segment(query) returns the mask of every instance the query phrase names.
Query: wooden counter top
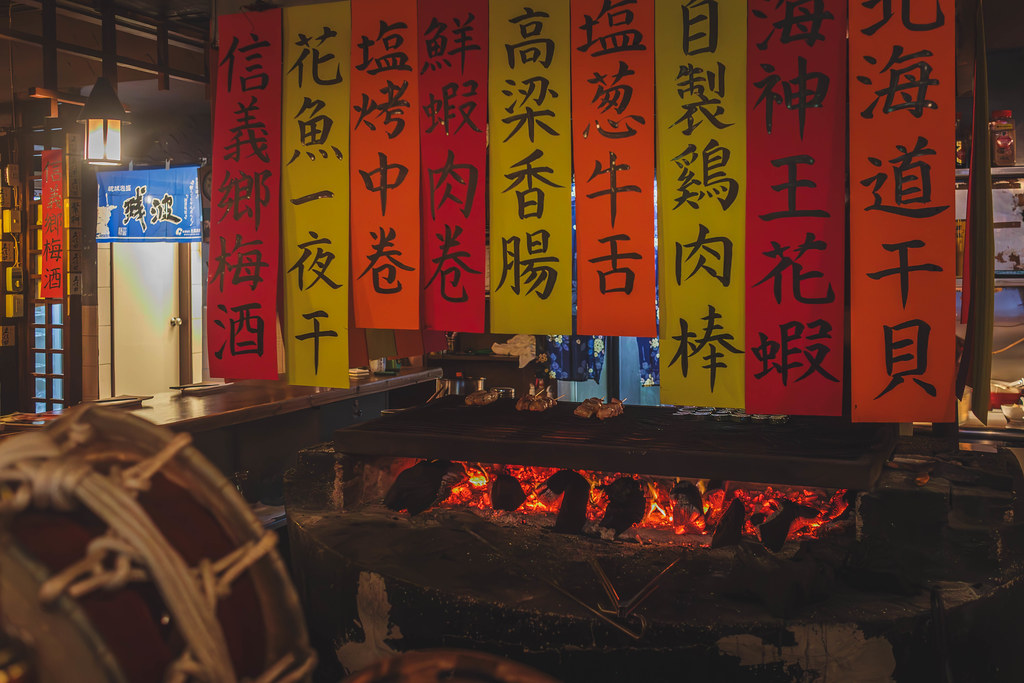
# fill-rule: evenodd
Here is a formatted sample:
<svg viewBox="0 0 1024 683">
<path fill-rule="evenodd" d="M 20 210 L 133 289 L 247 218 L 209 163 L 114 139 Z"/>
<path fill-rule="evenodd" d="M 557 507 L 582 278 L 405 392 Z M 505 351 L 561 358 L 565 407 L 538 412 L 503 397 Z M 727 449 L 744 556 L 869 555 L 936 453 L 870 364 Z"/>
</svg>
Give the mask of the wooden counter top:
<svg viewBox="0 0 1024 683">
<path fill-rule="evenodd" d="M 349 389 L 340 389 L 289 385 L 282 381 L 245 380 L 225 385 L 222 390 L 210 394 L 189 396 L 176 391 L 162 392 L 143 402 L 142 406 L 129 412 L 152 422 L 178 431 L 199 432 L 259 420 L 265 418 L 426 382 L 441 377 L 441 368 L 403 368 L 398 375 L 353 379 Z"/>
</svg>

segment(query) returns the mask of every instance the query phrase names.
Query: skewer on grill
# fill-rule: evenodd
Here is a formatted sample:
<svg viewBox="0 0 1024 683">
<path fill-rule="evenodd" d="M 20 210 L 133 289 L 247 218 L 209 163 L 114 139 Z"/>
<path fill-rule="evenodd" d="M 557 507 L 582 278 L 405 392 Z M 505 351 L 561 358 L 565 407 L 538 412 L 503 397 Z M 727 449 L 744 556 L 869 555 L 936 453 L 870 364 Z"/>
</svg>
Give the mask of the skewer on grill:
<svg viewBox="0 0 1024 683">
<path fill-rule="evenodd" d="M 473 392 L 465 397 L 465 401 L 466 405 L 475 405 L 479 406 L 488 405 L 495 402 L 499 397 L 499 392 L 495 389 L 491 389 L 489 390 L 481 390 Z"/>
<path fill-rule="evenodd" d="M 584 400 L 574 411 L 574 415 L 584 418 L 589 418 L 593 416 L 599 407 L 603 405 L 603 399 L 594 397 Z"/>
<path fill-rule="evenodd" d="M 558 400 L 564 397 L 563 395 L 556 398 L 552 398 L 546 394 L 537 394 L 535 395 L 527 395 L 522 397 L 517 401 L 516 410 L 523 411 L 541 412 L 550 408 L 557 404 Z"/>
<path fill-rule="evenodd" d="M 603 405 L 596 408 L 595 413 L 599 420 L 603 420 L 623 414 L 623 401 L 616 398 L 613 398 L 609 404 Z"/>
</svg>

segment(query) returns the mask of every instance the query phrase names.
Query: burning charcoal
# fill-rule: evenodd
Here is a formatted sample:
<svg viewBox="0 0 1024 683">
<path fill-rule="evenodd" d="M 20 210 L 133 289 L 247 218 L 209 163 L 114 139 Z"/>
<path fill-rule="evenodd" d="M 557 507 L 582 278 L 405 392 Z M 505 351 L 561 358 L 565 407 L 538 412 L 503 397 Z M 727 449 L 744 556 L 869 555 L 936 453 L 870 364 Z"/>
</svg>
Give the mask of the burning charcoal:
<svg viewBox="0 0 1024 683">
<path fill-rule="evenodd" d="M 495 477 L 490 490 L 492 506 L 495 510 L 510 511 L 516 510 L 525 501 L 527 497 L 519 481 L 514 477 L 506 473 L 500 473 Z"/>
<path fill-rule="evenodd" d="M 795 503 L 787 500 L 783 500 L 781 510 L 759 526 L 762 543 L 765 547 L 774 552 L 778 552 L 783 547 L 793 522 L 799 517 L 813 518 L 818 516 L 818 512 L 813 508 Z"/>
<path fill-rule="evenodd" d="M 677 527 L 691 527 L 698 523 L 703 525 L 705 520 L 702 496 L 699 490 L 692 482 L 680 481 L 675 484 L 671 490 L 669 496 L 672 501 L 672 513 Z"/>
<path fill-rule="evenodd" d="M 397 511 L 407 510 L 410 515 L 415 515 L 426 510 L 437 501 L 442 490 L 445 478 L 449 473 L 451 462 L 446 460 L 423 461 L 400 473 L 384 497 L 384 503 L 389 509 Z"/>
<path fill-rule="evenodd" d="M 590 492 L 590 483 L 581 475 L 571 470 L 560 470 L 546 480 L 543 487 L 557 495 L 564 493 L 555 523 L 554 530 L 558 532 L 580 534 L 586 521 L 586 510 Z"/>
<path fill-rule="evenodd" d="M 728 508 L 722 517 L 712 537 L 711 548 L 716 548 L 739 544 L 741 540 L 745 516 L 745 508 L 740 498 L 733 498 Z"/>
<path fill-rule="evenodd" d="M 643 485 L 638 481 L 630 477 L 620 477 L 611 483 L 602 487 L 609 499 L 600 526 L 613 529 L 618 535 L 635 524 L 641 522 L 647 509 Z"/>
</svg>

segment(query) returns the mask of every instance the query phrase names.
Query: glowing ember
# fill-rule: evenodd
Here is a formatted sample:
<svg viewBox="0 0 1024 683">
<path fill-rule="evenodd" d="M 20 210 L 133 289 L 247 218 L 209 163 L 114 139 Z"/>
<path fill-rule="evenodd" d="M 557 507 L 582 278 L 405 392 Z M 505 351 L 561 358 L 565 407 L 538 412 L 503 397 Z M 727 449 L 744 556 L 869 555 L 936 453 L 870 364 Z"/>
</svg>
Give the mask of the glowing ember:
<svg viewBox="0 0 1024 683">
<path fill-rule="evenodd" d="M 672 530 L 676 534 L 709 535 L 713 533 L 726 509 L 734 498 L 741 500 L 746 512 L 744 533 L 755 538 L 759 537 L 757 526 L 777 514 L 786 500 L 818 511 L 817 517 L 798 517 L 791 526 L 789 538 L 813 537 L 824 524 L 841 516 L 848 506 L 845 489 L 828 492 L 816 489 L 767 487 L 759 489 L 709 487 L 706 480 L 691 482 L 658 478 L 646 479 L 645 494 L 648 506 L 641 527 Z M 491 511 L 490 487 L 495 475 L 503 472 L 517 479 L 528 497 L 517 511 L 528 514 L 556 514 L 562 498 L 544 489 L 544 483 L 558 468 L 489 465 L 464 463 L 465 476 L 452 487 L 450 496 L 441 504 L 446 507 L 466 506 Z M 592 486 L 587 511 L 588 519 L 596 522 L 601 518 L 608 499 L 602 488 L 624 474 L 580 471 Z"/>
</svg>

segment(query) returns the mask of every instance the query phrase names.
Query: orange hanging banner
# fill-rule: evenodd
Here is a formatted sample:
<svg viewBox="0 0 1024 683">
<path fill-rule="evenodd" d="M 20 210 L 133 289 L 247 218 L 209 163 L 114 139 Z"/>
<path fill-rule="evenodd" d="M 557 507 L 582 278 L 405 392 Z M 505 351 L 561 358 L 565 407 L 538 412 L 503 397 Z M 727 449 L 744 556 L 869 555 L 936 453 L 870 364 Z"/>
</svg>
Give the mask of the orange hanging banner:
<svg viewBox="0 0 1024 683">
<path fill-rule="evenodd" d="M 577 260 L 577 329 L 580 334 L 652 337 L 656 335 L 654 243 L 654 2 L 632 0 L 572 0 L 571 9 L 573 155 L 576 185 L 575 204 Z"/>
<path fill-rule="evenodd" d="M 391 0 L 385 4 L 375 0 L 352 0 L 351 82 L 351 130 L 350 153 L 352 294 L 356 325 L 363 328 L 414 329 L 420 328 L 420 262 L 419 123 L 416 108 L 418 101 L 417 0 Z"/>
<path fill-rule="evenodd" d="M 954 199 L 955 37 L 953 0 L 916 3 L 850 3 L 850 215 L 851 341 L 851 408 L 854 421 L 952 421 L 955 347 L 955 246 Z"/>
</svg>

